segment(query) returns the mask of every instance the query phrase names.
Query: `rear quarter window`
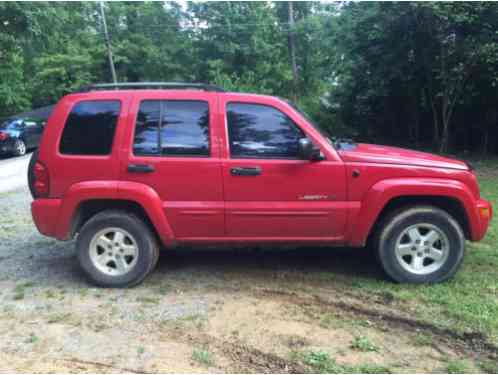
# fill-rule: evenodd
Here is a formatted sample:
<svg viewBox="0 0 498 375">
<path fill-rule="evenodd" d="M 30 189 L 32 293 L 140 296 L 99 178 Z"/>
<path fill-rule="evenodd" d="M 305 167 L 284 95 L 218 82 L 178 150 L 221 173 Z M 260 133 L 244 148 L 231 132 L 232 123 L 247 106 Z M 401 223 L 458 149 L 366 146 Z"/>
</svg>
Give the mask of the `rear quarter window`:
<svg viewBox="0 0 498 375">
<path fill-rule="evenodd" d="M 112 146 L 121 105 L 119 101 L 82 101 L 76 104 L 72 109 L 66 121 L 60 143 L 59 150 L 61 154 L 78 155 L 107 155 L 111 153 Z"/>
</svg>

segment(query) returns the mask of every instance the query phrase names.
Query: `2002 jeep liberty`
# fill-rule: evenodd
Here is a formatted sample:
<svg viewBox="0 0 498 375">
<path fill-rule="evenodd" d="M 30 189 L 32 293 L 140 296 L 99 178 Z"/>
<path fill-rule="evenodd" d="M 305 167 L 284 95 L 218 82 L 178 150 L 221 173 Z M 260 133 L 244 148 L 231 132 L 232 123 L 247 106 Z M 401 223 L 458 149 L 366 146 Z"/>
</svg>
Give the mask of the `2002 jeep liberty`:
<svg viewBox="0 0 498 375">
<path fill-rule="evenodd" d="M 332 140 L 290 102 L 275 97 L 227 92 L 211 85 L 171 83 L 97 84 L 61 99 L 49 119 L 38 152 L 33 154 L 28 173 L 34 222 L 41 233 L 62 240 L 76 239 L 78 261 L 90 280 L 100 286 L 123 287 L 139 284 L 156 265 L 160 247 L 171 248 L 178 244 L 299 243 L 357 247 L 371 245 L 388 277 L 398 282 L 422 283 L 443 281 L 455 274 L 463 259 L 465 240 L 480 241 L 484 236 L 492 215 L 492 205 L 481 198 L 475 174 L 468 163 L 429 154 L 397 148 Z"/>
</svg>

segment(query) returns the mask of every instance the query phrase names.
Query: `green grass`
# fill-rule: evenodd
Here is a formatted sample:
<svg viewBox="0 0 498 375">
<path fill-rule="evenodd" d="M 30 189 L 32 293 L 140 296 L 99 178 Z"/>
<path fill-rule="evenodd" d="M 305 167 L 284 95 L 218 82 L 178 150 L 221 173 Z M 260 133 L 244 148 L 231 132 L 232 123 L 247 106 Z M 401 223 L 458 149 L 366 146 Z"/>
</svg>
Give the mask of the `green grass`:
<svg viewBox="0 0 498 375">
<path fill-rule="evenodd" d="M 464 360 L 452 360 L 447 363 L 446 372 L 449 374 L 460 374 L 472 372 L 470 370 L 470 366 L 468 362 Z"/>
<path fill-rule="evenodd" d="M 14 301 L 23 300 L 25 297 L 24 291 L 19 291 L 17 292 L 13 295 L 13 299 Z"/>
<path fill-rule="evenodd" d="M 47 323 L 52 324 L 57 323 L 61 323 L 66 321 L 70 319 L 71 317 L 71 313 L 56 313 L 54 314 L 53 314 L 48 318 Z"/>
<path fill-rule="evenodd" d="M 480 368 L 482 372 L 487 373 L 497 374 L 498 372 L 498 363 L 494 360 L 486 360 L 479 363 L 479 368 Z"/>
<path fill-rule="evenodd" d="M 433 341 L 433 339 L 431 335 L 427 333 L 418 333 L 413 339 L 413 344 L 419 347 L 432 345 Z"/>
<path fill-rule="evenodd" d="M 387 367 L 378 365 L 369 363 L 370 364 L 361 364 L 352 366 L 350 365 L 342 365 L 337 363 L 335 359 L 331 357 L 327 352 L 321 351 L 310 351 L 312 352 L 298 353 L 294 355 L 297 359 L 299 359 L 308 366 L 309 366 L 312 373 L 326 373 L 331 374 L 354 373 L 375 374 L 382 373 L 389 373 L 392 371 Z"/>
<path fill-rule="evenodd" d="M 14 291 L 13 299 L 14 301 L 23 300 L 25 297 L 25 292 L 27 288 L 30 288 L 34 286 L 34 283 L 30 282 L 22 282 L 24 283 L 20 283 L 15 286 Z"/>
<path fill-rule="evenodd" d="M 486 236 L 480 243 L 467 242 L 467 250 L 463 265 L 454 278 L 447 282 L 435 285 L 399 285 L 386 281 L 360 277 L 351 285 L 358 291 L 370 294 L 374 293 L 380 295 L 389 292 L 400 305 L 410 305 L 416 308 L 416 314 L 414 318 L 424 320 L 442 327 L 453 329 L 459 332 L 479 332 L 485 334 L 493 343 L 498 344 L 498 222 L 495 211 L 495 216 L 491 223 Z M 496 160 L 494 171 L 489 167 L 487 172 L 478 174 L 482 197 L 492 202 L 496 212 L 498 205 L 498 164 Z"/>
<path fill-rule="evenodd" d="M 31 333 L 29 337 L 25 340 L 26 343 L 30 343 L 32 344 L 36 343 L 39 339 L 34 333 Z"/>
<path fill-rule="evenodd" d="M 359 336 L 354 338 L 351 344 L 351 348 L 362 352 L 375 352 L 379 351 L 379 348 L 366 337 L 364 336 Z"/>
<path fill-rule="evenodd" d="M 137 302 L 139 302 L 147 304 L 157 304 L 160 302 L 159 298 L 148 296 L 140 296 L 136 298 Z"/>
<path fill-rule="evenodd" d="M 192 359 L 196 362 L 206 366 L 211 366 L 213 365 L 213 361 L 211 353 L 209 351 L 201 349 L 194 349 L 193 353 L 192 354 Z"/>
</svg>

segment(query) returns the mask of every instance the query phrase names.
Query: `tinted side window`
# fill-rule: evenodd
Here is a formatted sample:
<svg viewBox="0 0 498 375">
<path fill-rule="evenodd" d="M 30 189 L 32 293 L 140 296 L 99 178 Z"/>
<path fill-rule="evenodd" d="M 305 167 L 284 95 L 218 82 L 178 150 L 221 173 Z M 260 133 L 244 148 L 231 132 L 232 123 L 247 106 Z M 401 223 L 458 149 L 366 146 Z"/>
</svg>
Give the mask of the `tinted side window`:
<svg viewBox="0 0 498 375">
<path fill-rule="evenodd" d="M 304 137 L 303 133 L 289 117 L 275 108 L 259 104 L 229 103 L 227 106 L 227 118 L 230 148 L 230 153 L 232 157 L 248 158 L 298 158 L 298 140 Z"/>
<path fill-rule="evenodd" d="M 208 103 L 200 101 L 165 101 L 163 104 L 163 113 L 161 125 L 161 135 L 160 139 L 162 155 L 188 155 L 209 156 L 209 116 Z"/>
<path fill-rule="evenodd" d="M 209 107 L 207 102 L 199 101 L 175 101 L 143 101 L 140 105 L 139 113 L 137 117 L 133 150 L 135 155 L 177 156 L 209 156 Z"/>
<path fill-rule="evenodd" d="M 110 154 L 120 110 L 120 101 L 83 101 L 76 104 L 73 108 L 66 121 L 60 144 L 60 152 L 63 154 L 86 155 L 106 155 Z"/>
<path fill-rule="evenodd" d="M 140 106 L 136 122 L 133 151 L 135 155 L 159 155 L 159 124 L 161 101 L 143 101 Z"/>
</svg>

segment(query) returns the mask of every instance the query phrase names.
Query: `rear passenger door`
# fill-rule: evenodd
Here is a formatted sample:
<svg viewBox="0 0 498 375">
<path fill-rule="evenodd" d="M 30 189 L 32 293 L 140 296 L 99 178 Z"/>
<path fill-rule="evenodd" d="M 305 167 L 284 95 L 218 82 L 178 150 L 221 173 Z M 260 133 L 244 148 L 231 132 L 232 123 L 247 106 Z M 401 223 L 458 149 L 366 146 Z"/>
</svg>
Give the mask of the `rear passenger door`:
<svg viewBox="0 0 498 375">
<path fill-rule="evenodd" d="M 216 138 L 214 125 L 217 95 L 212 93 L 179 91 L 163 92 L 158 91 L 136 95 L 130 114 L 131 130 L 129 138 L 131 143 L 127 152 L 126 162 L 122 165 L 122 179 L 142 183 L 151 187 L 160 195 L 165 213 L 177 239 L 182 240 L 201 240 L 207 237 L 218 237 L 224 235 L 224 206 L 222 188 L 221 166 L 219 156 L 218 142 L 212 141 Z"/>
</svg>

